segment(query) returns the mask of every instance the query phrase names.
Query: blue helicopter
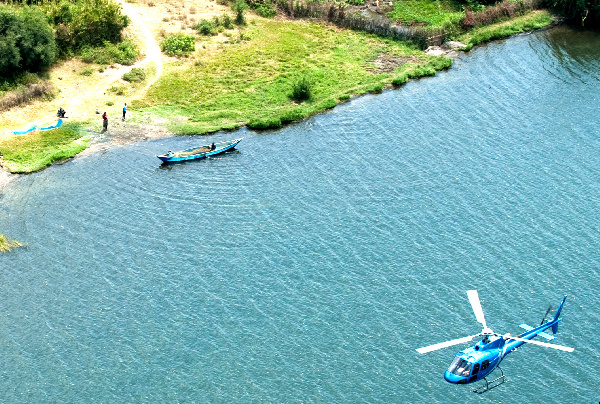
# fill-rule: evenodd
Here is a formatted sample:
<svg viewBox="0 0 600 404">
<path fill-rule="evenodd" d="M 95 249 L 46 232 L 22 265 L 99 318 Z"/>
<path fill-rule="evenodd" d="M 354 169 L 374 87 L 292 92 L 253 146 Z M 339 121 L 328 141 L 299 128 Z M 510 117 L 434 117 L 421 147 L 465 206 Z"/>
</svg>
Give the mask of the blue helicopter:
<svg viewBox="0 0 600 404">
<path fill-rule="evenodd" d="M 484 379 L 485 383 L 472 391 L 480 394 L 502 384 L 505 380 L 503 371 L 498 366 L 506 355 L 525 343 L 528 343 L 570 352 L 574 352 L 573 348 L 532 340 L 536 335 L 550 341 L 556 338 L 544 332 L 550 328 L 553 333 L 557 333 L 559 321 L 563 320 L 559 317 L 567 296 L 564 296 L 552 320 L 546 322 L 546 317 L 551 308 L 549 308 L 540 325 L 534 328 L 526 324 L 519 325 L 526 331 L 516 337 L 509 334 L 501 335 L 494 332 L 487 327 L 477 290 L 468 290 L 467 294 L 477 321 L 483 325 L 482 331 L 477 334 L 440 343 L 417 349 L 421 354 L 456 345 L 470 341 L 482 335 L 483 339 L 471 347 L 467 348 L 456 354 L 454 359 L 444 376 L 445 380 L 454 384 L 467 384 Z M 494 380 L 489 381 L 486 377 L 496 369 L 502 374 Z"/>
</svg>

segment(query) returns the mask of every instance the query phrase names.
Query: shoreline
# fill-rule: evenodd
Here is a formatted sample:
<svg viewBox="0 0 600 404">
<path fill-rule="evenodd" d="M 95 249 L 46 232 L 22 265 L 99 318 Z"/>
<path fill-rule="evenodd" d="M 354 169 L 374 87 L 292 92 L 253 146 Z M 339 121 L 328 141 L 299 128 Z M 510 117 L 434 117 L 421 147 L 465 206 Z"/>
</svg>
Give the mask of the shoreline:
<svg viewBox="0 0 600 404">
<path fill-rule="evenodd" d="M 111 111 L 110 115 L 109 130 L 104 134 L 98 131 L 100 124 L 98 115 L 82 115 L 82 108 L 73 108 L 73 117 L 84 118 L 81 128 L 82 135 L 91 137 L 89 147 L 71 158 L 84 155 L 98 149 L 99 145 L 120 146 L 131 143 L 179 135 L 168 129 L 165 119 L 160 113 L 156 115 L 156 120 L 150 119 L 154 122 L 123 122 Z M 444 56 L 449 59 L 454 59 L 466 49 L 467 53 L 471 48 L 465 49 L 465 43 L 451 41 L 439 46 L 432 46 L 422 52 L 426 55 L 435 57 Z M 281 119 L 277 127 L 285 126 L 290 123 L 305 119 L 310 116 L 324 112 L 350 99 L 374 92 L 367 90 L 366 92 L 356 93 L 348 98 L 337 97 L 335 105 L 327 105 L 324 109 L 311 111 L 306 116 L 298 117 L 289 121 Z M 427 72 L 414 76 L 410 75 L 402 80 L 394 80 L 386 85 L 379 85 L 378 94 L 382 89 L 393 88 L 398 88 L 408 80 L 419 79 L 423 76 L 433 75 Z M 5 167 L 0 164 L 0 193 L 18 174 L 12 173 Z M 213 129 L 205 132 L 190 133 L 189 135 L 208 136 L 223 130 L 227 131 L 227 128 L 220 127 L 218 122 Z M 269 129 L 268 122 L 266 126 L 256 125 L 252 120 L 239 125 L 236 129 L 244 126 L 254 129 Z M 435 70 L 444 70 L 452 67 L 447 65 L 435 67 Z M 136 114 L 135 109 L 128 114 L 131 120 L 131 113 Z M 89 120 L 98 119 L 97 125 Z M 53 163 L 40 169 L 47 169 Z M 33 105 L 29 105 L 25 108 L 36 107 Z M 521 32 L 532 30 L 525 28 Z M 509 37 L 520 32 L 513 32 Z M 474 43 L 476 47 L 480 43 Z"/>
</svg>

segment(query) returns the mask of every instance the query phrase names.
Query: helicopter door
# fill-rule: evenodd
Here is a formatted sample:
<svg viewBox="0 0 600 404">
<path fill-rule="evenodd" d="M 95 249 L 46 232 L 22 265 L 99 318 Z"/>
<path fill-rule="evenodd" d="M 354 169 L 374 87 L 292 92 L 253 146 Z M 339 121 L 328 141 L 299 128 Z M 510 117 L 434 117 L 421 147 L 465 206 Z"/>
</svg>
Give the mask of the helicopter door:
<svg viewBox="0 0 600 404">
<path fill-rule="evenodd" d="M 477 374 L 480 368 L 480 364 L 479 363 L 475 363 L 473 366 L 470 379 L 469 378 L 469 382 L 472 382 L 476 380 L 477 378 Z"/>
</svg>

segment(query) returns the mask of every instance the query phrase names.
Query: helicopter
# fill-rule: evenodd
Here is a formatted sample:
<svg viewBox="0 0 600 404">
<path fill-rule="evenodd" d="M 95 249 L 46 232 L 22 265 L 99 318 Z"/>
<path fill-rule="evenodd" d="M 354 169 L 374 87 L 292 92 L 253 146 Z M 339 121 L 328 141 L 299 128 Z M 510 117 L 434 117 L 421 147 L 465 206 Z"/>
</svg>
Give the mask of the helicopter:
<svg viewBox="0 0 600 404">
<path fill-rule="evenodd" d="M 450 383 L 457 384 L 468 384 L 484 379 L 485 383 L 472 391 L 480 394 L 500 385 L 506 381 L 504 373 L 499 365 L 506 355 L 512 352 L 525 343 L 543 346 L 573 353 L 574 348 L 532 340 L 537 335 L 551 342 L 555 337 L 543 331 L 550 329 L 555 335 L 558 330 L 558 323 L 563 319 L 559 317 L 567 296 L 564 296 L 552 320 L 546 322 L 546 317 L 551 309 L 551 306 L 546 313 L 540 325 L 534 328 L 526 324 L 519 325 L 526 331 L 516 337 L 509 334 L 502 335 L 494 332 L 487 326 L 477 290 L 468 290 L 467 294 L 477 320 L 483 327 L 482 331 L 477 334 L 440 343 L 416 349 L 421 354 L 468 342 L 477 337 L 484 337 L 480 341 L 456 354 L 454 359 L 444 375 L 444 379 Z M 494 380 L 488 381 L 487 377 L 497 368 L 502 374 Z"/>
</svg>

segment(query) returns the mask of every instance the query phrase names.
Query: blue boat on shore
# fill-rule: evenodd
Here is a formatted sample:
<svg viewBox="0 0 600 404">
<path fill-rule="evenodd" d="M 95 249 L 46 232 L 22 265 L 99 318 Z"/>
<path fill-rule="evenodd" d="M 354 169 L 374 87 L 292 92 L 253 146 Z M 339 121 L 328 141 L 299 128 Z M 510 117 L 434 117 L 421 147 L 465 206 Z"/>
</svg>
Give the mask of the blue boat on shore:
<svg viewBox="0 0 600 404">
<path fill-rule="evenodd" d="M 160 160 L 166 163 L 181 162 L 190 160 L 199 159 L 218 154 L 234 149 L 236 146 L 243 138 L 237 139 L 203 146 L 189 149 L 177 152 L 173 152 L 169 151 L 162 155 L 156 155 Z"/>
</svg>

